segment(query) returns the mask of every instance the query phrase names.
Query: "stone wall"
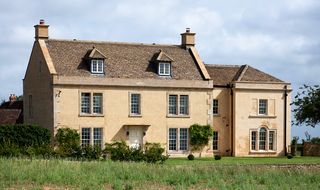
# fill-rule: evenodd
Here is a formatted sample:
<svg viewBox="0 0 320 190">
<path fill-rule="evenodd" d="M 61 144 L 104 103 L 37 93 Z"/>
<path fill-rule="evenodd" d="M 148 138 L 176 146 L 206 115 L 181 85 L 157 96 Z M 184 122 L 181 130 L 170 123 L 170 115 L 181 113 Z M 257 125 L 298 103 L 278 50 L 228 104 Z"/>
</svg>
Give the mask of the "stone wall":
<svg viewBox="0 0 320 190">
<path fill-rule="evenodd" d="M 320 156 L 320 144 L 314 144 L 310 142 L 304 142 L 303 147 L 303 156 Z"/>
</svg>

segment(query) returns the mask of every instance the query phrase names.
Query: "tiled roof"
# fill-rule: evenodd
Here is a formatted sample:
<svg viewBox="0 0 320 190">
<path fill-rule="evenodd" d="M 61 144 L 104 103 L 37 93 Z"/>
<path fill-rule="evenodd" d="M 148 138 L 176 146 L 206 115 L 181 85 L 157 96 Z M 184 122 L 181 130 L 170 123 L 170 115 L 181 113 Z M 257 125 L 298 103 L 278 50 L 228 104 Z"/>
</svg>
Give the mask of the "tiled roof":
<svg viewBox="0 0 320 190">
<path fill-rule="evenodd" d="M 14 124 L 23 123 L 23 118 L 22 109 L 2 109 L 1 107 L 0 112 L 0 125 L 10 124 Z"/>
<path fill-rule="evenodd" d="M 8 109 L 23 109 L 23 101 L 12 101 L 14 102 L 7 101 L 0 105 L 0 110 L 1 108 Z"/>
<path fill-rule="evenodd" d="M 212 80 L 214 85 L 225 85 L 229 83 L 234 80 L 238 73 L 240 68 L 240 66 L 236 65 L 223 65 L 205 64 L 206 68 Z"/>
<path fill-rule="evenodd" d="M 226 85 L 233 81 L 254 82 L 283 82 L 283 81 L 252 67 L 247 65 L 223 65 L 205 64 L 206 68 L 212 80 L 214 85 Z"/>
<path fill-rule="evenodd" d="M 86 59 L 95 47 L 100 53 L 106 57 L 104 67 L 105 77 L 112 78 L 150 78 L 154 79 L 197 80 L 204 80 L 197 64 L 189 51 L 177 45 L 160 45 L 132 43 L 97 42 L 92 41 L 64 40 L 56 40 L 50 39 L 46 41 L 49 52 L 58 75 L 69 76 L 92 76 Z M 157 65 L 155 61 L 160 51 L 165 52 L 163 59 L 173 59 L 171 70 L 172 72 L 172 77 L 166 77 L 158 76 L 157 71 Z"/>
</svg>

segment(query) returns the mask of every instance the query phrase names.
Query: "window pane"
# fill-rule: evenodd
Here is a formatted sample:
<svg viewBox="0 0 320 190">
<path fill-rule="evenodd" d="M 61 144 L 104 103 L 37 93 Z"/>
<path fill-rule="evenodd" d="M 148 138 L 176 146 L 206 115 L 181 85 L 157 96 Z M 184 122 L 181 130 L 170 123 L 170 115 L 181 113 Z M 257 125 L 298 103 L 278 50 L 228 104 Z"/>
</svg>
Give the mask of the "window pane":
<svg viewBox="0 0 320 190">
<path fill-rule="evenodd" d="M 164 71 L 165 67 L 164 69 L 164 63 L 160 63 L 159 66 L 159 73 L 160 75 L 164 75 Z"/>
<path fill-rule="evenodd" d="M 218 138 L 219 140 L 218 136 L 218 132 L 216 131 L 214 131 L 213 134 L 213 144 L 212 149 L 214 150 L 218 150 Z"/>
<path fill-rule="evenodd" d="M 260 99 L 259 102 L 259 114 L 261 114 L 266 115 L 267 113 L 267 100 L 263 99 Z"/>
<path fill-rule="evenodd" d="M 92 70 L 93 74 L 95 72 L 97 72 L 97 60 L 92 60 L 91 65 L 92 63 Z"/>
<path fill-rule="evenodd" d="M 94 93 L 93 96 L 93 113 L 97 113 L 101 114 L 102 112 L 102 93 Z"/>
<path fill-rule="evenodd" d="M 180 150 L 188 150 L 188 129 L 186 128 L 181 128 L 180 131 Z"/>
<path fill-rule="evenodd" d="M 175 128 L 169 128 L 169 150 L 177 150 L 177 129 Z"/>
<path fill-rule="evenodd" d="M 131 114 L 140 114 L 140 94 L 131 94 Z"/>
<path fill-rule="evenodd" d="M 266 130 L 265 128 L 261 128 L 259 134 L 259 150 L 266 150 Z"/>
<path fill-rule="evenodd" d="M 102 60 L 98 60 L 98 65 L 97 72 L 102 73 L 103 73 L 103 61 Z"/>
<path fill-rule="evenodd" d="M 256 131 L 252 131 L 251 134 L 251 148 L 252 150 L 256 150 L 256 144 L 257 136 L 257 132 Z"/>
<path fill-rule="evenodd" d="M 213 114 L 218 114 L 218 101 L 219 100 L 215 99 L 213 101 Z"/>
<path fill-rule="evenodd" d="M 81 145 L 84 146 L 89 145 L 90 143 L 90 136 L 91 138 L 90 132 L 90 128 L 82 128 L 81 135 Z"/>
<path fill-rule="evenodd" d="M 177 95 L 169 95 L 169 114 L 171 114 L 176 115 L 177 113 Z"/>
<path fill-rule="evenodd" d="M 275 132 L 273 131 L 269 131 L 269 150 L 274 150 L 274 146 Z"/>
<path fill-rule="evenodd" d="M 103 132 L 102 128 L 94 128 L 93 135 L 93 144 L 96 146 L 100 146 L 98 147 L 102 148 L 102 133 L 103 135 L 102 130 Z"/>
<path fill-rule="evenodd" d="M 81 93 L 81 113 L 90 113 L 90 93 Z"/>
<path fill-rule="evenodd" d="M 170 64 L 169 63 L 165 63 L 165 73 L 163 74 L 167 75 L 170 75 Z"/>
<path fill-rule="evenodd" d="M 181 95 L 180 98 L 180 114 L 187 115 L 188 115 L 188 95 Z"/>
</svg>

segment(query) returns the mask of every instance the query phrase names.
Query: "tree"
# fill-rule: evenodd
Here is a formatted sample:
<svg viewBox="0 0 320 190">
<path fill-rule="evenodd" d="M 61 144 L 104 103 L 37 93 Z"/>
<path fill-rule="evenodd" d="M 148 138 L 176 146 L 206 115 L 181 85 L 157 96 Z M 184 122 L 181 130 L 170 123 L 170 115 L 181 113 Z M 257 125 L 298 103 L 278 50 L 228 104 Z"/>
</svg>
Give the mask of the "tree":
<svg viewBox="0 0 320 190">
<path fill-rule="evenodd" d="M 295 119 L 296 121 L 293 123 L 296 125 L 306 124 L 308 126 L 314 127 L 318 124 L 320 123 L 320 89 L 319 85 L 310 86 L 308 85 L 304 85 L 304 86 L 299 88 L 300 91 L 297 94 L 294 98 L 294 100 L 291 104 L 295 106 L 293 110 Z"/>
<path fill-rule="evenodd" d="M 200 155 L 199 155 L 201 158 L 201 153 L 203 148 L 207 145 L 208 145 L 209 139 L 213 134 L 213 131 L 210 125 L 206 125 L 192 124 L 194 125 L 190 126 L 190 142 L 192 149 L 196 151 L 200 151 Z"/>
</svg>

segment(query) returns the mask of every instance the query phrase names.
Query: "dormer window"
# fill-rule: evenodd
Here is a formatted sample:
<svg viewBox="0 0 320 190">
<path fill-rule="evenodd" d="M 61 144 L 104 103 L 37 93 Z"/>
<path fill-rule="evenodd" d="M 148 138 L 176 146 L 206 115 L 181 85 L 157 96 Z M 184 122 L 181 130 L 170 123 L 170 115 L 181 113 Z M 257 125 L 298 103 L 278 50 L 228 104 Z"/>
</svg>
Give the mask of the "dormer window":
<svg viewBox="0 0 320 190">
<path fill-rule="evenodd" d="M 159 75 L 164 76 L 170 76 L 171 74 L 171 64 L 168 62 L 160 62 L 159 64 L 158 73 Z"/>
<path fill-rule="evenodd" d="M 90 72 L 93 74 L 104 74 L 104 61 L 106 60 L 106 56 L 100 51 L 97 48 L 93 47 L 93 49 L 88 52 L 88 58 L 87 56 L 88 64 L 90 64 Z"/>
<path fill-rule="evenodd" d="M 155 55 L 157 56 L 156 57 L 155 62 L 157 63 L 158 69 L 158 75 L 161 76 L 172 76 L 172 63 L 174 60 L 168 55 L 160 49 L 159 53 Z"/>
<path fill-rule="evenodd" d="M 91 73 L 96 74 L 103 74 L 103 60 L 101 59 L 92 59 L 91 62 Z"/>
</svg>

